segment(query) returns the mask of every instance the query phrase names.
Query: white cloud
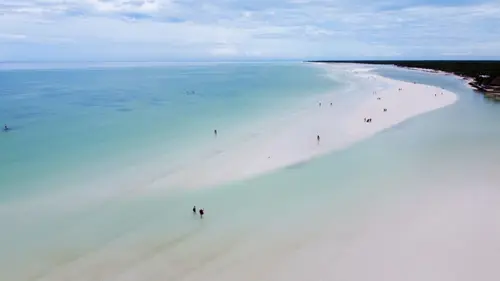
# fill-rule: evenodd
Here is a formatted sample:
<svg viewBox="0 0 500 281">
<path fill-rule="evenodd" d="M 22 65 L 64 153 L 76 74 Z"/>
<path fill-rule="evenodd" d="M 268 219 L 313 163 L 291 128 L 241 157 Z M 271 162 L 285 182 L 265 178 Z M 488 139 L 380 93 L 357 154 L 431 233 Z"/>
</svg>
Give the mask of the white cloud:
<svg viewBox="0 0 500 281">
<path fill-rule="evenodd" d="M 9 41 L 11 40 L 16 41 L 24 40 L 28 37 L 26 35 L 22 34 L 14 34 L 4 33 L 0 33 L 0 40 L 4 40 Z"/>
<path fill-rule="evenodd" d="M 446 52 L 441 54 L 444 56 L 467 56 L 472 54 L 469 52 Z"/>
<path fill-rule="evenodd" d="M 99 0 L 85 0 L 96 10 L 102 12 L 125 12 L 148 13 L 153 13 L 158 12 L 161 8 L 161 4 L 167 4 L 167 0 L 162 2 L 158 0 L 105 0 L 107 1 Z"/>
<path fill-rule="evenodd" d="M 239 54 L 238 50 L 234 47 L 236 46 L 226 45 L 222 45 L 224 46 L 218 46 L 211 50 L 210 51 L 211 54 L 215 56 L 222 56 L 222 57 L 226 56 L 233 57 Z"/>
<path fill-rule="evenodd" d="M 84 51 L 90 55 L 110 55 L 108 49 L 127 55 L 123 59 L 148 56 L 163 58 L 176 57 L 237 57 L 290 57 L 303 58 L 314 57 L 337 58 L 342 57 L 436 55 L 455 53 L 485 54 L 500 57 L 500 31 L 500 6 L 494 2 L 463 5 L 440 4 L 412 5 L 410 0 L 377 2 L 366 0 L 257 0 L 245 3 L 232 0 L 18 0 L 3 0 L 0 5 L 0 43 L 15 42 L 29 44 L 18 51 L 15 45 L 2 47 L 13 49 L 8 52 L 14 59 L 27 56 L 24 52 L 30 51 L 36 58 L 38 44 L 51 44 L 55 49 L 61 48 L 70 56 L 73 51 L 76 57 L 81 57 L 82 49 L 96 49 Z M 74 43 L 80 48 L 70 49 L 67 43 Z M 39 57 L 46 57 L 44 53 L 39 53 Z"/>
</svg>

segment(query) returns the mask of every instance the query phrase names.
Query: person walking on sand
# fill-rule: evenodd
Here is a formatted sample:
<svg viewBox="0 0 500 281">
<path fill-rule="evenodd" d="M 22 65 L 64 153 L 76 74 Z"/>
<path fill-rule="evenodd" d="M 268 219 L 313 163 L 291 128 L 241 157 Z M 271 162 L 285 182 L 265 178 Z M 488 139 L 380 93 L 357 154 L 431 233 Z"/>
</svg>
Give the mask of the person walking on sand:
<svg viewBox="0 0 500 281">
<path fill-rule="evenodd" d="M 204 213 L 204 209 L 201 209 L 199 210 L 200 218 L 203 218 Z"/>
</svg>

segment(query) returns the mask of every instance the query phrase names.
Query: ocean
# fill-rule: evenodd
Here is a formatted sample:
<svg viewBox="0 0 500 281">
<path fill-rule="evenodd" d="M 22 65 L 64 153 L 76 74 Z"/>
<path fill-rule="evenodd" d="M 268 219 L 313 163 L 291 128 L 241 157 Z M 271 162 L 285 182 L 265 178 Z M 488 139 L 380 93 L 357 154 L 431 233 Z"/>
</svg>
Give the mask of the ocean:
<svg viewBox="0 0 500 281">
<path fill-rule="evenodd" d="M 2 87 L 0 119 L 12 128 L 11 134 L 3 134 L 1 139 L 2 155 L 0 180 L 2 200 L 23 195 L 30 195 L 38 189 L 43 193 L 48 189 L 62 187 L 67 180 L 69 185 L 92 179 L 97 179 L 106 174 L 133 166 L 140 162 L 155 160 L 160 156 L 171 159 L 180 146 L 184 154 L 195 146 L 212 140 L 214 128 L 224 135 L 228 129 L 235 136 L 245 122 L 279 110 L 310 92 L 319 93 L 329 91 L 339 86 L 335 82 L 318 74 L 319 70 L 298 65 L 246 65 L 220 64 L 216 65 L 181 65 L 149 67 L 132 67 L 25 70 L 4 71 L 0 73 Z"/>
<path fill-rule="evenodd" d="M 336 267 L 336 280 L 366 280 L 358 268 L 372 273 L 372 280 L 391 280 L 377 277 L 390 276 L 365 255 L 342 258 L 341 253 L 356 253 L 365 225 L 378 212 L 393 213 L 427 201 L 431 194 L 447 194 L 451 191 L 477 199 L 467 206 L 497 204 L 500 128 L 495 122 L 499 114 L 495 104 L 475 93 L 456 77 L 381 66 L 374 71 L 389 78 L 443 87 L 460 97 L 456 104 L 413 118 L 342 150 L 254 177 L 185 189 L 181 181 L 170 186 L 163 181 L 176 171 L 189 170 L 191 166 L 261 134 L 270 134 L 293 116 L 318 103 L 326 93 L 337 93 L 333 102 L 339 120 L 356 103 L 371 94 L 370 84 L 356 79 L 341 71 L 326 71 L 321 67 L 300 63 L 221 63 L 217 64 L 170 64 L 150 65 L 59 67 L 4 69 L 0 71 L 0 120 L 13 128 L 0 136 L 0 280 L 307 280 L 325 278 L 317 268 Z M 298 258 L 310 251 L 318 258 L 325 254 L 314 247 L 325 235 L 336 241 L 326 264 Z M 433 275 L 413 261 L 405 265 L 408 270 L 429 273 L 414 275 L 423 278 Z M 191 213 L 193 204 L 207 211 L 203 221 Z M 484 211 L 494 224 L 496 210 L 477 210 L 478 217 Z M 387 252 L 392 253 L 396 247 L 384 240 Z M 393 230 L 394 221 L 384 222 Z M 385 237 L 392 235 L 383 232 L 376 232 Z"/>
</svg>

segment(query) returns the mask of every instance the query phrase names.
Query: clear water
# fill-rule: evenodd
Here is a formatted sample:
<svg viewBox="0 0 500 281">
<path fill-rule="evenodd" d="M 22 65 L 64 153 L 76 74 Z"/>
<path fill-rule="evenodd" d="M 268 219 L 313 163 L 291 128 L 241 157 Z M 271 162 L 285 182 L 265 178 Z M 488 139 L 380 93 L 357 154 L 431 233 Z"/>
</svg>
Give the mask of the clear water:
<svg viewBox="0 0 500 281">
<path fill-rule="evenodd" d="M 0 120 L 11 127 L 11 132 L 0 136 L 0 201 L 48 189 L 100 179 L 105 175 L 133 170 L 141 162 L 172 159 L 195 153 L 196 145 L 209 142 L 213 137 L 213 130 L 218 129 L 219 133 L 237 136 L 238 131 L 249 122 L 280 110 L 311 93 L 320 94 L 342 86 L 328 78 L 321 69 L 294 64 L 252 65 L 222 64 L 218 65 L 204 65 L 103 68 L 20 70 L 0 72 Z"/>
<path fill-rule="evenodd" d="M 456 78 L 383 67 L 377 71 L 389 77 L 439 86 L 457 93 L 461 99 L 455 105 L 417 117 L 348 148 L 307 163 L 243 182 L 226 184 L 212 189 L 190 190 L 165 196 L 128 198 L 78 210 L 56 207 L 35 212 L 9 208 L 0 214 L 3 230 L 0 236 L 0 280 L 159 280 L 188 280 L 198 272 L 223 270 L 256 259 L 264 259 L 286 254 L 302 236 L 321 232 L 327 218 L 337 217 L 347 219 L 354 213 L 361 213 L 370 202 L 412 189 L 437 188 L 441 185 L 497 185 L 500 128 L 496 123 L 499 113 L 495 105 L 476 94 Z M 76 184 L 87 177 L 99 176 L 158 154 L 174 155 L 180 147 L 191 147 L 189 141 L 205 141 L 212 137 L 212 128 L 236 128 L 258 116 L 267 118 L 280 109 L 284 101 L 303 100 L 310 96 L 341 88 L 342 84 L 329 78 L 319 69 L 297 64 L 272 64 L 268 65 L 232 65 L 81 70 L 8 71 L 0 73 L 1 86 L 0 119 L 12 125 L 14 131 L 1 135 L 0 185 L 2 201 L 11 204 L 34 192 L 47 193 L 55 187 L 35 183 L 71 182 Z M 189 213 L 193 204 L 206 208 L 207 216 L 202 222 Z M 195 90 L 199 95 L 185 96 L 186 90 Z M 60 181 L 60 174 L 72 175 Z"/>
</svg>

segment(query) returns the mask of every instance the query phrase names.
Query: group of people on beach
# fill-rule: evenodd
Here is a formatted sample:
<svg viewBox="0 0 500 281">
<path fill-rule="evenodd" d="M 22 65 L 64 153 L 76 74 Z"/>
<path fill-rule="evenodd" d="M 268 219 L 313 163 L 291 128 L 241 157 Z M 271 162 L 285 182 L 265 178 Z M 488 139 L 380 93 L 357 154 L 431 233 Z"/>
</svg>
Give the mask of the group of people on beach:
<svg viewBox="0 0 500 281">
<path fill-rule="evenodd" d="M 371 123 L 372 122 L 372 118 L 364 118 L 364 122 L 369 123 Z M 383 108 L 383 112 L 387 112 L 387 108 Z M 398 91 L 402 91 L 403 90 L 402 88 L 398 88 Z M 375 95 L 378 93 L 375 91 L 374 90 L 373 95 Z M 381 97 L 377 97 L 377 100 L 381 100 Z"/>
<path fill-rule="evenodd" d="M 204 209 L 199 209 L 198 211 L 201 219 L 202 218 L 203 218 L 204 213 Z M 198 214 L 197 213 L 197 210 L 196 205 L 195 207 L 194 205 L 192 210 L 194 215 Z"/>
</svg>

